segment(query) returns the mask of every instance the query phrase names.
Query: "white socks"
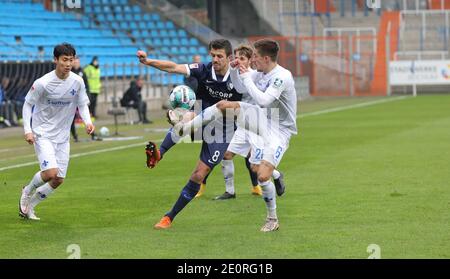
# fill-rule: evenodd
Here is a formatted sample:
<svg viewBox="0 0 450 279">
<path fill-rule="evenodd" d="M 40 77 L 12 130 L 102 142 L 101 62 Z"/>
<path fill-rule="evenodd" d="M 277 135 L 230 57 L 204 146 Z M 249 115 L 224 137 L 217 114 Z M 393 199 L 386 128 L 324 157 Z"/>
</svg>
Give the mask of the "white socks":
<svg viewBox="0 0 450 279">
<path fill-rule="evenodd" d="M 233 160 L 222 160 L 222 174 L 223 172 L 226 188 L 226 192 L 230 193 L 228 194 L 233 194 L 235 193 L 234 184 L 234 165 Z"/>
<path fill-rule="evenodd" d="M 37 188 L 45 184 L 45 183 L 42 179 L 41 175 L 41 171 L 40 171 L 36 173 L 30 182 L 24 189 L 25 193 L 28 195 L 29 195 Z"/>
<path fill-rule="evenodd" d="M 33 195 L 30 200 L 30 207 L 33 208 L 38 204 L 49 196 L 54 190 L 48 183 L 46 183 L 40 187 L 36 189 L 36 191 Z"/>
<path fill-rule="evenodd" d="M 277 219 L 276 206 L 276 202 L 275 187 L 272 181 L 269 181 L 271 180 L 263 182 L 259 181 L 259 185 L 262 187 L 263 197 L 266 204 L 267 212 L 267 217 L 270 218 Z"/>
<path fill-rule="evenodd" d="M 280 172 L 275 169 L 274 168 L 272 175 L 272 176 L 274 179 L 278 179 L 280 176 Z"/>
</svg>

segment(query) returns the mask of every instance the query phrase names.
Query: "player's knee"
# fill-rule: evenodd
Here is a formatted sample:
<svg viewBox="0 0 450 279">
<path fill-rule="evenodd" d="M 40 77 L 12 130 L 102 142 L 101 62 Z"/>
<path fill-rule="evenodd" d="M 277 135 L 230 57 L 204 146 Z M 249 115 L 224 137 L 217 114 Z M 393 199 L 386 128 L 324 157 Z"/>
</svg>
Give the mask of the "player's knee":
<svg viewBox="0 0 450 279">
<path fill-rule="evenodd" d="M 191 180 L 196 183 L 201 184 L 203 183 L 203 181 L 207 174 L 202 171 L 198 170 L 197 170 L 193 172 L 190 179 Z"/>
<path fill-rule="evenodd" d="M 64 182 L 64 178 L 58 177 L 54 177 L 56 178 L 52 179 L 51 184 L 52 188 L 56 189 L 59 186 Z"/>
<path fill-rule="evenodd" d="M 226 151 L 224 155 L 224 160 L 232 160 L 234 156 L 234 154 L 232 152 Z"/>
<path fill-rule="evenodd" d="M 258 173 L 259 167 L 258 165 L 252 164 L 251 163 L 251 167 L 250 167 L 252 171 L 252 172 L 257 173 Z"/>
<path fill-rule="evenodd" d="M 259 172 L 261 173 L 258 173 L 258 178 L 257 178 L 259 182 L 265 182 L 270 180 L 271 179 L 271 175 L 270 174 L 265 172 L 263 173 Z"/>
<path fill-rule="evenodd" d="M 42 172 L 42 177 L 43 181 L 47 182 L 55 180 L 57 178 L 58 170 L 56 169 L 49 169 Z"/>
<path fill-rule="evenodd" d="M 222 111 L 225 111 L 227 107 L 227 103 L 229 103 L 225 100 L 220 100 L 222 101 L 219 101 L 216 105 L 217 108 Z"/>
</svg>

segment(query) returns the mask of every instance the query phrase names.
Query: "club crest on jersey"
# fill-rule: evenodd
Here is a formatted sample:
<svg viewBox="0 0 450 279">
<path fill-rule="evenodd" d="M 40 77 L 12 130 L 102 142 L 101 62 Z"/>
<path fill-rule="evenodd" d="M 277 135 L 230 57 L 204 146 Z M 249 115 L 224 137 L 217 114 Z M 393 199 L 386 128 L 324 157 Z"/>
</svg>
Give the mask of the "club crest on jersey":
<svg viewBox="0 0 450 279">
<path fill-rule="evenodd" d="M 70 92 L 70 93 L 73 97 L 76 93 L 76 90 L 74 89 L 73 88 Z"/>
<path fill-rule="evenodd" d="M 273 83 L 273 87 L 278 89 L 279 88 L 282 86 L 283 82 L 284 81 L 278 78 L 276 78 Z"/>
<path fill-rule="evenodd" d="M 45 160 L 42 162 L 42 166 L 45 167 L 47 166 L 49 162 Z"/>
<path fill-rule="evenodd" d="M 199 68 L 199 64 L 197 63 L 193 63 L 195 64 L 190 64 L 189 67 L 189 69 L 195 69 Z"/>
<path fill-rule="evenodd" d="M 232 83 L 233 82 L 228 82 L 226 85 L 228 90 L 232 90 L 234 87 Z"/>
</svg>

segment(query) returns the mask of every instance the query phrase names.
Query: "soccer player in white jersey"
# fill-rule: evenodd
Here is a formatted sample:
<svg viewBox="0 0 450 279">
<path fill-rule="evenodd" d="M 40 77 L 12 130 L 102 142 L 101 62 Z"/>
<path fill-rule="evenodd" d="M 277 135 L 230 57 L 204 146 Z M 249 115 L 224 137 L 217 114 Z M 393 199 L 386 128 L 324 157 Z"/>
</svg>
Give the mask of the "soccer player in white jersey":
<svg viewBox="0 0 450 279">
<path fill-rule="evenodd" d="M 88 105 L 89 101 L 86 92 L 85 85 L 82 78 L 71 71 L 76 54 L 74 47 L 66 42 L 54 47 L 54 57 L 55 69 L 34 82 L 25 99 L 23 114 L 25 139 L 29 144 L 34 146 L 41 170 L 35 174 L 28 185 L 23 187 L 19 203 L 19 215 L 24 218 L 34 220 L 39 220 L 34 211 L 35 207 L 46 198 L 63 183 L 68 168 L 70 147 L 69 143 L 70 135 L 70 127 L 77 108 L 85 124 L 87 133 L 92 134 L 95 128 L 91 121 Z"/>
<path fill-rule="evenodd" d="M 297 134 L 296 120 L 297 100 L 294 81 L 291 72 L 277 64 L 279 46 L 277 42 L 270 39 L 262 39 L 254 42 L 255 53 L 253 58 L 257 72 L 252 73 L 244 66 L 239 66 L 240 77 L 245 88 L 247 93 L 251 96 L 258 106 L 253 105 L 243 102 L 222 101 L 206 109 L 203 113 L 220 117 L 227 109 L 234 109 L 237 114 L 237 124 L 247 130 L 262 136 L 264 140 L 264 147 L 262 159 L 257 169 L 259 183 L 262 188 L 267 210 L 267 219 L 260 231 L 267 232 L 274 231 L 280 228 L 276 210 L 276 202 L 275 187 L 271 180 L 273 172 L 280 162 L 289 145 L 290 136 Z M 175 125 L 174 129 L 177 134 L 184 134 L 205 124 L 202 118 L 197 117 L 186 123 L 180 122 Z M 233 81 L 234 86 L 240 92 L 238 82 Z M 261 107 L 267 108 L 267 114 L 263 115 Z M 255 119 L 255 113 L 257 121 L 248 121 L 248 119 Z"/>
<path fill-rule="evenodd" d="M 241 127 L 237 128 L 222 161 L 222 172 L 224 176 L 225 184 L 225 192 L 213 200 L 223 200 L 236 198 L 234 182 L 234 166 L 233 159 L 236 154 L 246 158 L 246 165 L 249 171 L 252 182 L 252 194 L 262 196 L 262 190 L 258 183 L 256 167 L 261 161 L 264 144 L 262 138 L 254 133 L 247 131 Z M 238 65 L 245 67 L 251 72 L 256 72 L 251 67 L 253 52 L 253 48 L 249 45 L 241 45 L 234 49 L 235 59 L 230 65 L 230 76 L 239 89 L 236 89 L 241 93 L 246 91 L 239 77 Z M 282 173 L 274 169 L 273 177 L 277 193 L 280 197 L 284 193 L 285 187 Z M 241 102 L 245 102 L 251 104 L 256 104 L 252 97 L 248 93 L 243 95 Z"/>
</svg>

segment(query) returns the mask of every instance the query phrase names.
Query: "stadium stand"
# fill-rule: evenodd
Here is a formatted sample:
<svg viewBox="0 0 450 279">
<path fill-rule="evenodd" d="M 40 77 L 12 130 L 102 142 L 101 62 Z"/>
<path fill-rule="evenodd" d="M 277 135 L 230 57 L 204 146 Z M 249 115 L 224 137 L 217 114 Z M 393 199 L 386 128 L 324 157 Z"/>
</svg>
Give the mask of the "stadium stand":
<svg viewBox="0 0 450 279">
<path fill-rule="evenodd" d="M 207 52 L 206 46 L 202 45 L 198 39 L 189 36 L 185 30 L 177 28 L 173 22 L 163 20 L 157 12 L 148 13 L 138 5 L 130 5 L 127 0 L 102 0 L 84 1 L 84 14 L 77 14 L 68 10 L 64 13 L 47 11 L 42 4 L 24 0 L 22 1 L 3 1 L 0 13 L 0 57 L 4 60 L 20 61 L 41 60 L 52 60 L 52 46 L 64 41 L 72 43 L 77 49 L 82 65 L 86 65 L 93 56 L 98 56 L 103 65 L 120 65 L 135 62 L 135 53 L 137 49 L 144 49 L 151 50 L 151 57 L 159 59 L 169 59 L 182 63 L 189 62 L 192 55 L 200 53 L 206 60 Z M 107 67 L 103 74 L 107 76 L 128 76 L 141 74 L 138 66 L 132 64 L 125 67 L 118 67 L 114 70 Z M 181 76 L 171 83 L 179 83 L 183 81 Z M 163 78 L 161 83 L 165 84 L 169 82 L 168 78 Z M 17 18 L 15 14 L 20 9 L 22 16 Z M 39 53 L 38 47 L 43 46 L 43 53 Z"/>
</svg>

